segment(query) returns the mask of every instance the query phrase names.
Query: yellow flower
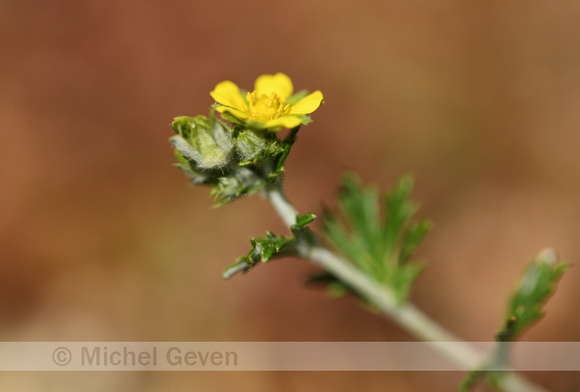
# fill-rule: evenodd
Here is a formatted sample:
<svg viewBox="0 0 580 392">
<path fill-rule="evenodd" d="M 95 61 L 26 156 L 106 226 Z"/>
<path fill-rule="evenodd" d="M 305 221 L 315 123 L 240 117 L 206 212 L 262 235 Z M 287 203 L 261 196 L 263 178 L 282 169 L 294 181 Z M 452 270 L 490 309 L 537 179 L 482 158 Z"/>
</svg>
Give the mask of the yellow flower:
<svg viewBox="0 0 580 392">
<path fill-rule="evenodd" d="M 323 103 L 323 95 L 319 90 L 307 95 L 304 91 L 293 95 L 293 85 L 289 77 L 281 72 L 274 75 L 261 75 L 255 82 L 255 88 L 253 92 L 247 92 L 244 96 L 238 86 L 230 81 L 224 81 L 216 85 L 215 89 L 210 94 L 218 104 L 216 110 L 237 122 L 242 123 L 251 128 L 276 131 L 282 128 L 293 128 L 311 121 L 306 115 L 316 110 Z"/>
</svg>

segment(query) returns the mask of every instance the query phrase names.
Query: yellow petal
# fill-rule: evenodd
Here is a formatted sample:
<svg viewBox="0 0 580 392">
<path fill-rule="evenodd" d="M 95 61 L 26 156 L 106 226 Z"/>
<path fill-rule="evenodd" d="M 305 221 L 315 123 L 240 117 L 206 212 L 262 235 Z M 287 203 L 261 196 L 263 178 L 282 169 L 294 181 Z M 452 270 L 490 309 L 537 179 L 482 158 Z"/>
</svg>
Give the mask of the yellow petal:
<svg viewBox="0 0 580 392">
<path fill-rule="evenodd" d="M 244 110 L 246 108 L 246 104 L 243 98 L 237 85 L 230 81 L 224 81 L 219 83 L 210 94 L 215 101 L 220 104 L 240 110 Z"/>
<path fill-rule="evenodd" d="M 290 78 L 286 75 L 282 73 L 278 73 L 274 75 L 262 75 L 258 77 L 255 83 L 255 90 L 259 96 L 260 95 L 264 94 L 268 95 L 273 92 L 277 93 L 281 98 L 287 99 L 293 92 L 293 85 Z"/>
<path fill-rule="evenodd" d="M 236 109 L 225 106 L 220 106 L 215 109 L 219 112 L 222 113 L 226 112 L 230 114 L 240 120 L 244 121 L 248 119 L 248 115 L 246 113 Z"/>
<path fill-rule="evenodd" d="M 315 91 L 296 103 L 294 106 L 292 106 L 289 113 L 292 114 L 309 114 L 316 110 L 322 103 L 323 99 L 323 94 L 319 91 Z"/>
<path fill-rule="evenodd" d="M 300 125 L 302 122 L 300 118 L 293 116 L 283 116 L 266 122 L 266 127 L 272 129 L 282 128 L 286 128 L 290 129 Z"/>
</svg>

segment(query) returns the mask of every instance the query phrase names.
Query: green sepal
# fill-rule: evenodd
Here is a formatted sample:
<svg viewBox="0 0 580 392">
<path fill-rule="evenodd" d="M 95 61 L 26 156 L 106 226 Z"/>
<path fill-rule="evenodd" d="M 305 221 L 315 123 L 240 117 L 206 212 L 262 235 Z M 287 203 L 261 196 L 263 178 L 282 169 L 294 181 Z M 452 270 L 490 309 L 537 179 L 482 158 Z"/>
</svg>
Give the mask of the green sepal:
<svg viewBox="0 0 580 392">
<path fill-rule="evenodd" d="M 238 199 L 238 198 L 247 196 L 254 193 L 258 192 L 265 181 L 248 168 L 235 166 L 229 174 L 218 178 L 209 194 L 217 200 L 215 206 L 218 207 Z"/>
<path fill-rule="evenodd" d="M 287 99 L 286 100 L 286 104 L 288 104 L 292 106 L 294 105 L 304 98 L 308 95 L 308 91 L 306 90 L 302 90 L 294 94 Z"/>
<path fill-rule="evenodd" d="M 174 155 L 178 162 L 173 165 L 183 172 L 189 177 L 191 178 L 191 184 L 196 185 L 214 185 L 218 181 L 210 174 L 206 171 L 200 169 L 194 161 L 189 159 L 182 154 L 178 150 L 174 150 Z"/>
<path fill-rule="evenodd" d="M 237 199 L 243 196 L 247 195 L 247 189 L 246 185 L 242 182 L 235 176 L 229 176 L 227 177 L 220 177 L 215 185 L 210 192 L 210 196 L 214 197 L 216 201 L 215 206 L 218 207 L 228 203 Z"/>
<path fill-rule="evenodd" d="M 284 164 L 290 152 L 292 146 L 297 138 L 297 134 L 301 126 L 293 128 L 279 145 L 274 154 L 275 160 L 275 169 L 274 173 L 270 173 L 274 176 L 276 176 L 284 172 Z"/>
<path fill-rule="evenodd" d="M 234 124 L 243 125 L 244 121 L 237 119 L 236 117 L 232 115 L 228 112 L 220 112 L 218 111 L 223 119 L 230 122 Z M 212 109 L 216 109 L 221 106 L 224 106 L 216 103 L 216 104 L 211 105 Z"/>
<path fill-rule="evenodd" d="M 302 126 L 303 125 L 307 125 L 313 122 L 313 121 L 309 116 L 301 114 L 295 114 L 294 116 L 298 117 L 301 121 Z"/>
</svg>

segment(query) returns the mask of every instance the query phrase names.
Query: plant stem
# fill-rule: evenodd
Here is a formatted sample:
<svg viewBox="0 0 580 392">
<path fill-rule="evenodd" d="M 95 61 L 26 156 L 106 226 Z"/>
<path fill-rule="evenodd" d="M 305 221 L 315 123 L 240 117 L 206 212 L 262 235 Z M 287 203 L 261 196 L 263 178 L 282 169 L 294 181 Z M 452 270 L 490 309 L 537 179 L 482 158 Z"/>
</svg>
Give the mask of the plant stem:
<svg viewBox="0 0 580 392">
<path fill-rule="evenodd" d="M 379 284 L 373 279 L 362 272 L 352 263 L 331 251 L 318 241 L 298 241 L 297 246 L 298 256 L 311 261 L 320 266 L 346 284 L 352 289 L 405 329 L 420 339 L 428 343 L 435 349 L 461 367 L 475 369 L 484 364 L 486 356 L 470 344 L 464 341 L 444 328 L 411 303 L 398 304 L 392 291 L 388 288 Z M 265 187 L 263 192 L 288 227 L 296 224 L 296 217 L 299 212 L 287 199 L 281 188 L 280 181 Z M 510 371 L 502 377 L 502 388 L 509 392 L 546 392 L 545 389 Z M 454 349 L 450 350 L 448 344 L 440 344 L 449 341 L 455 342 Z"/>
</svg>

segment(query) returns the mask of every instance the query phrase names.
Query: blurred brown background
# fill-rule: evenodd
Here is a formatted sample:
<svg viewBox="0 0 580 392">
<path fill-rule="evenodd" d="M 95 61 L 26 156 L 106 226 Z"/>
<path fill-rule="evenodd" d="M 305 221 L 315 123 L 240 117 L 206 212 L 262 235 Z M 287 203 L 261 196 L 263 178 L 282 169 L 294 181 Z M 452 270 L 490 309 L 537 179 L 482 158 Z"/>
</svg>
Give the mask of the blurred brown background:
<svg viewBox="0 0 580 392">
<path fill-rule="evenodd" d="M 576 264 L 580 256 L 580 156 L 580 5 L 574 1 L 388 1 L 372 0 L 264 1 L 49 1 L 5 0 L 0 3 L 0 238 L 0 341 L 92 340 L 151 341 L 403 341 L 414 338 L 387 320 L 368 313 L 353 300 L 333 301 L 322 292 L 303 287 L 304 278 L 317 269 L 304 261 L 280 261 L 225 282 L 220 275 L 223 268 L 248 250 L 248 239 L 269 229 L 284 233 L 283 225 L 262 199 L 254 197 L 214 210 L 206 188 L 189 189 L 186 178 L 173 167 L 169 125 L 174 116 L 206 114 L 212 101 L 208 91 L 225 78 L 251 90 L 255 78 L 262 73 L 286 72 L 298 89 L 323 90 L 326 104 L 313 115 L 314 123 L 303 129 L 287 165 L 287 192 L 300 211 L 321 212 L 322 203 L 331 206 L 340 172 L 355 169 L 366 180 L 387 187 L 403 171 L 415 174 L 422 217 L 432 218 L 436 226 L 419 252 L 429 266 L 416 285 L 412 299 L 431 316 L 467 340 L 489 341 L 497 328 L 507 296 L 528 260 L 544 246 L 555 246 L 562 258 Z M 395 391 L 452 390 L 463 375 L 457 373 L 5 373 L 0 376 L 1 391 L 353 391 Z M 580 341 L 579 272 L 573 267 L 565 276 L 548 305 L 546 318 L 524 336 L 524 340 Z M 556 391 L 579 390 L 580 379 L 576 373 L 536 373 L 529 376 Z"/>
</svg>

